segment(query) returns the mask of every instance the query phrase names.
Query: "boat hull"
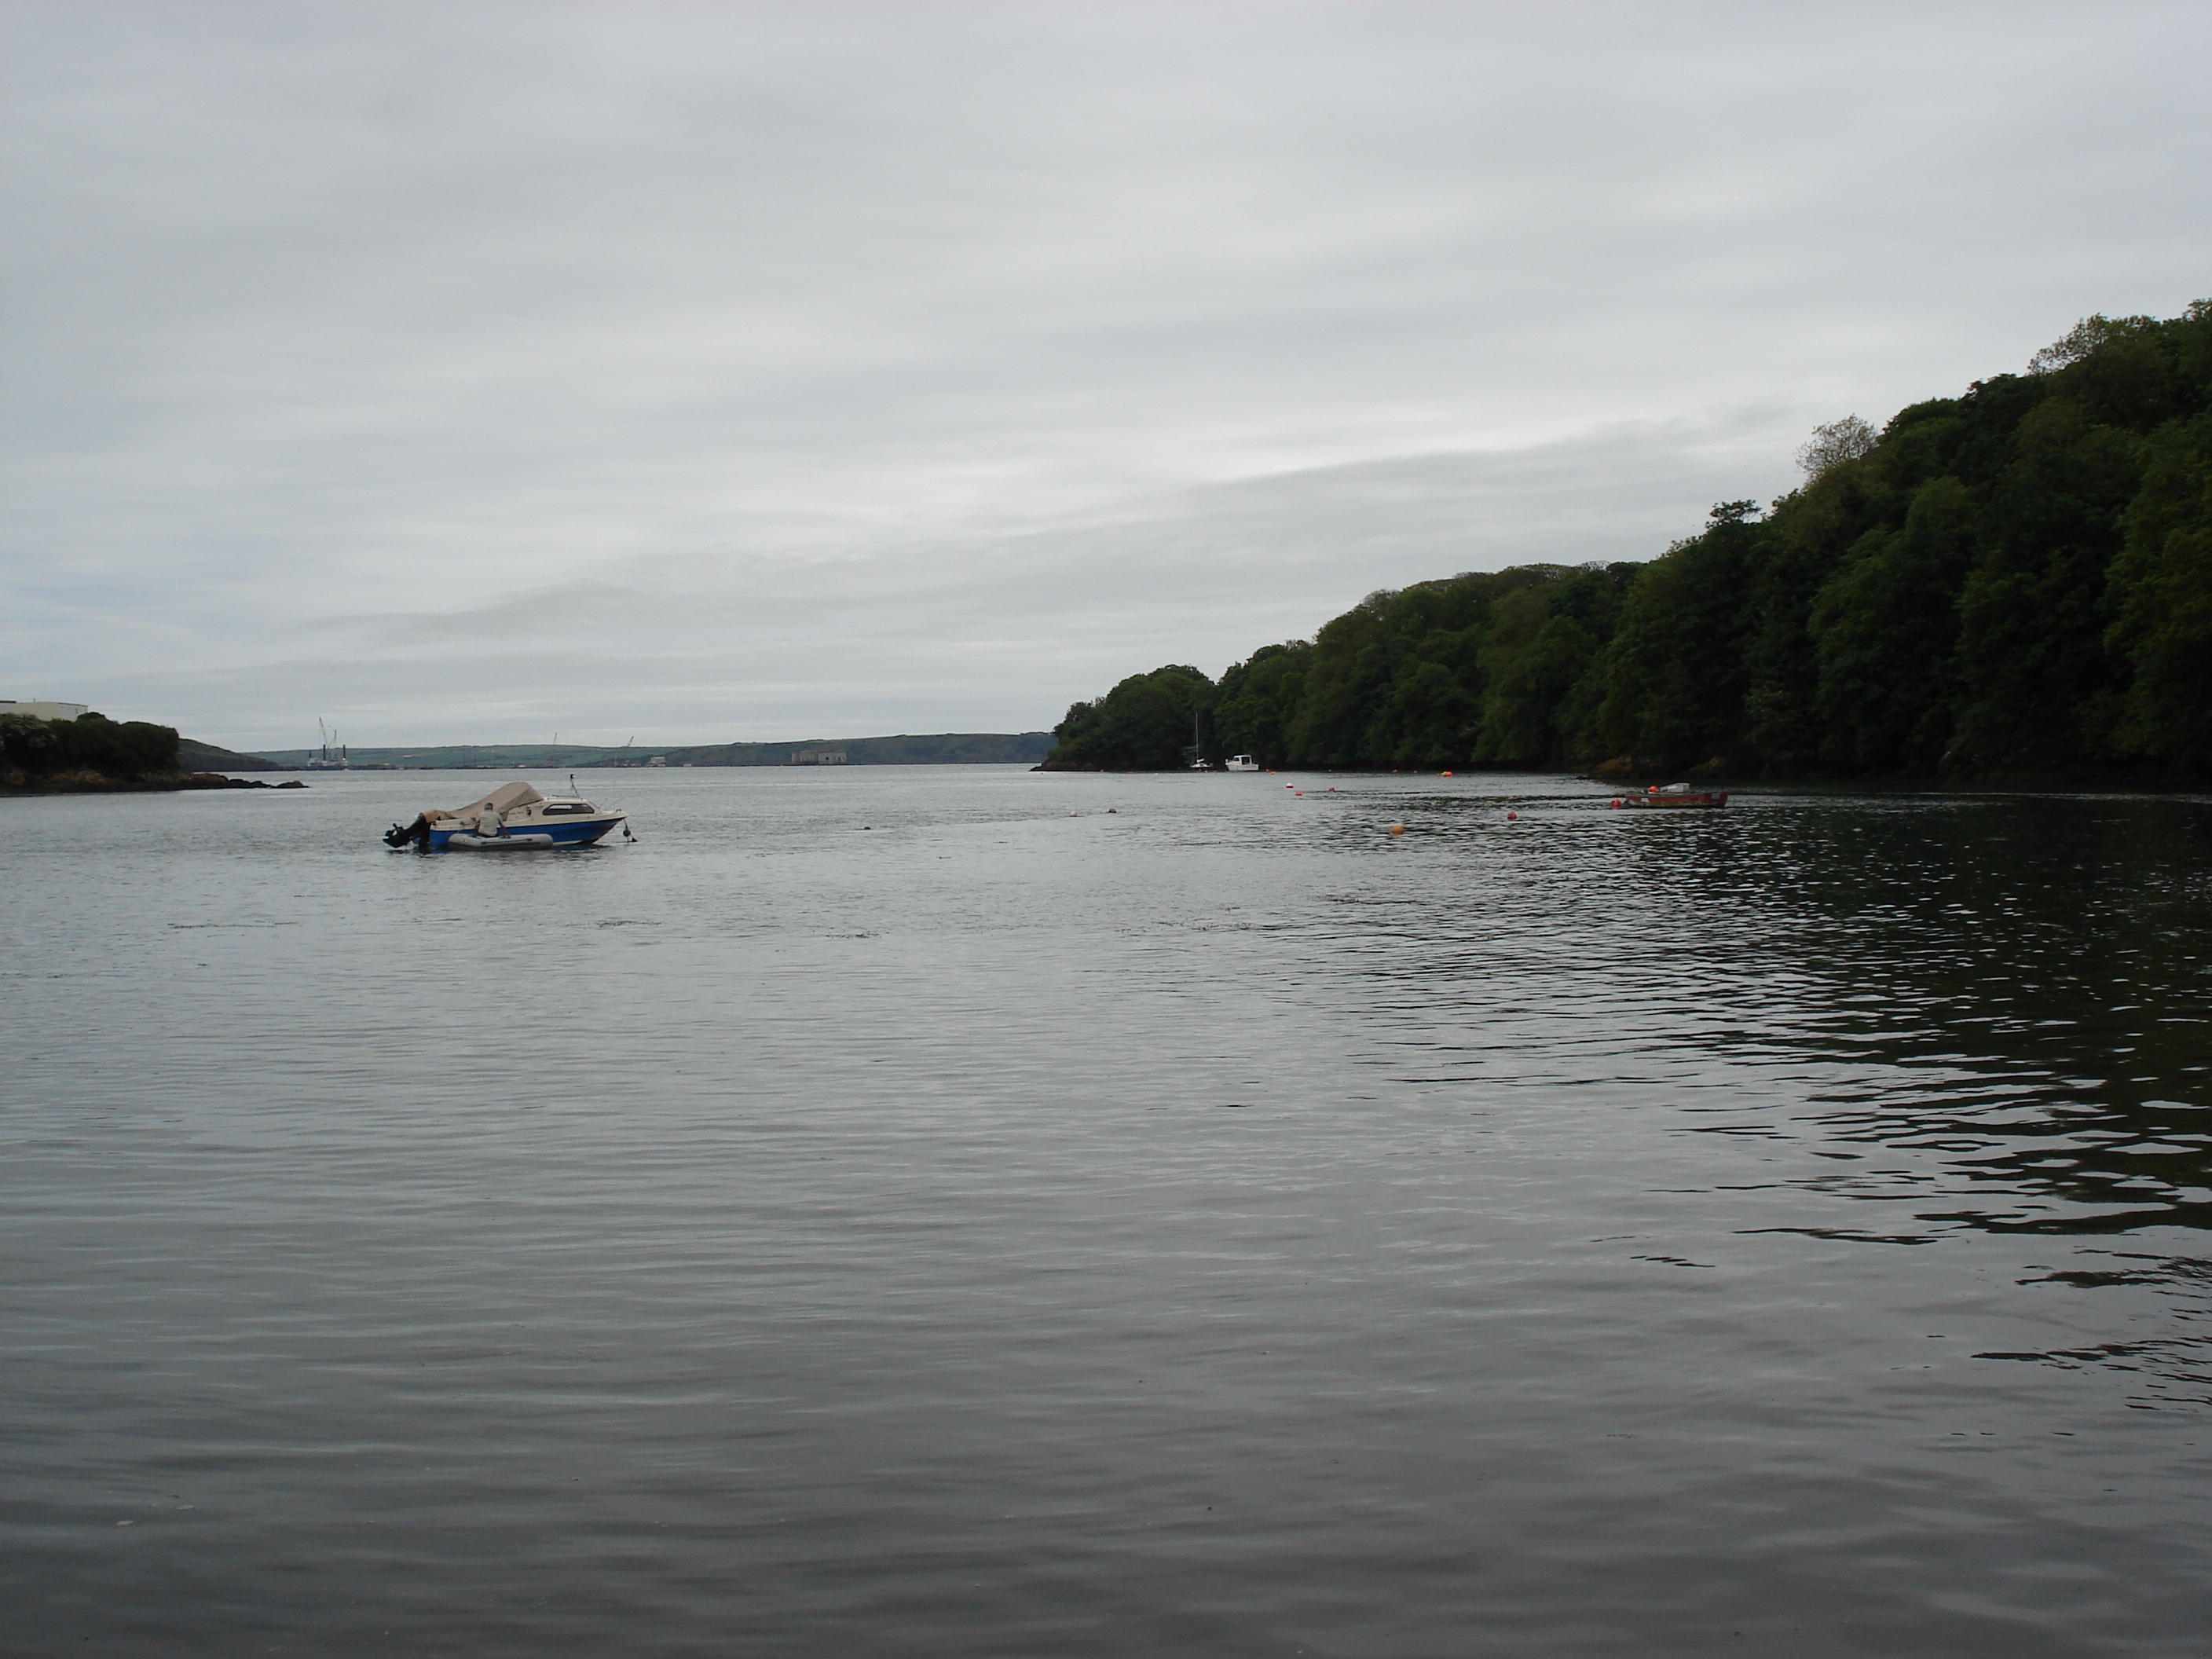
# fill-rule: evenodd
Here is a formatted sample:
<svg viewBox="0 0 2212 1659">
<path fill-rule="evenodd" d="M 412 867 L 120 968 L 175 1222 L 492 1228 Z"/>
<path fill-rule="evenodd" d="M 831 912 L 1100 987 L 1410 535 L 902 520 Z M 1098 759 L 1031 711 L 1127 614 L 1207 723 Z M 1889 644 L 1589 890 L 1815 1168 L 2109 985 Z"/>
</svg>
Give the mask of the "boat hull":
<svg viewBox="0 0 2212 1659">
<path fill-rule="evenodd" d="M 1711 809 L 1723 805 L 1729 798 L 1725 792 L 1678 794 L 1648 794 L 1615 799 L 1611 803 L 1611 807 L 1623 809 Z"/>
<path fill-rule="evenodd" d="M 623 814 L 615 814 L 587 819 L 581 818 L 533 823 L 495 839 L 478 836 L 458 826 L 449 830 L 433 827 L 428 835 L 429 851 L 466 850 L 519 850 L 533 846 L 543 848 L 591 846 L 603 838 L 623 822 Z"/>
</svg>

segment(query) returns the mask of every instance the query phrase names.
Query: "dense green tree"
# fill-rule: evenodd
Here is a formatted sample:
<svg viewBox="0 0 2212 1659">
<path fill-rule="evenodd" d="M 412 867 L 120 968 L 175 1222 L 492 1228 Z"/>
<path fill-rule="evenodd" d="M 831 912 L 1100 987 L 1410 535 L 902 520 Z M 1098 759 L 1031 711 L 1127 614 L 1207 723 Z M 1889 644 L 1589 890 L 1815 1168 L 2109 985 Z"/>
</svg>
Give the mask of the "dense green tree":
<svg viewBox="0 0 2212 1659">
<path fill-rule="evenodd" d="M 1874 452 L 1878 438 L 1873 428 L 1859 416 L 1851 415 L 1816 428 L 1809 441 L 1799 449 L 1796 459 L 1808 476 L 1816 477 L 1832 468 L 1863 459 Z"/>
<path fill-rule="evenodd" d="M 1047 764 L 1108 769 L 1170 769 L 1191 763 L 1198 728 L 1216 693 L 1213 683 L 1200 671 L 1189 665 L 1171 665 L 1123 680 L 1099 700 L 1074 704 L 1054 732 L 1058 741 Z"/>
<path fill-rule="evenodd" d="M 0 775 L 20 772 L 31 781 L 87 770 L 112 781 L 174 775 L 179 769 L 179 735 L 173 728 L 139 721 L 115 722 L 95 711 L 70 720 L 46 720 L 22 715 L 0 715 Z"/>
<path fill-rule="evenodd" d="M 1304 693 L 1291 724 L 1290 744 L 1294 763 L 1327 767 L 1385 763 L 1364 740 L 1380 717 L 1389 686 L 1390 664 L 1382 621 L 1398 594 L 1382 591 L 1370 595 L 1352 611 L 1324 625 L 1317 633 L 1311 661 L 1305 673 Z"/>
<path fill-rule="evenodd" d="M 2131 752 L 2212 769 L 2212 414 L 2165 424 L 2145 446 L 2142 486 L 2127 513 L 2124 550 L 2110 573 L 2116 616 L 2106 644 L 2128 663 L 2132 677 L 2118 728 L 2121 748 Z"/>
<path fill-rule="evenodd" d="M 1778 504 L 1749 561 L 1743 628 L 1743 711 L 1732 760 L 1753 753 L 1770 763 L 1802 766 L 1818 758 L 1824 736 L 1819 711 L 1820 667 L 1809 621 L 1819 595 L 1852 544 L 1881 518 L 1890 491 L 1864 447 L 1850 455 L 1832 457 L 1811 477 L 1802 492 Z M 1874 437 L 1861 422 L 1858 428 L 1870 445 Z"/>
<path fill-rule="evenodd" d="M 1717 504 L 1703 534 L 1679 544 L 1646 569 L 1628 594 L 1617 629 L 1599 666 L 1607 682 L 1593 730 L 1583 734 L 1583 744 L 1679 763 L 1735 754 L 1741 750 L 1747 677 L 1742 640 L 1749 614 L 1749 582 L 1759 553 L 1772 538 L 1752 501 Z"/>
<path fill-rule="evenodd" d="M 1261 647 L 1247 661 L 1231 666 L 1222 678 L 1215 708 L 1215 729 L 1224 754 L 1246 753 L 1270 767 L 1291 763 L 1290 728 L 1303 693 L 1304 676 L 1315 650 L 1311 642 L 1300 641 Z"/>
<path fill-rule="evenodd" d="M 1604 640 L 1590 613 L 1596 608 L 1594 570 L 1571 572 L 1541 567 L 1555 580 L 1516 588 L 1493 603 L 1477 659 L 1484 685 L 1476 737 L 1466 758 L 1482 763 L 1540 766 L 1555 759 L 1561 744 L 1556 713 L 1571 688 L 1587 672 Z M 1607 607 L 1601 627 L 1608 635 L 1618 605 Z"/>
<path fill-rule="evenodd" d="M 1962 755 L 1981 764 L 2048 764 L 2106 756 L 2124 674 L 2104 644 L 2112 617 L 2106 604 L 2105 570 L 2121 550 L 2123 516 L 2137 485 L 2136 439 L 2125 430 L 2091 422 L 2081 404 L 2055 396 L 2029 412 L 2015 431 L 2016 459 L 2001 477 L 1983 510 L 1983 548 L 1959 595 L 1958 669 L 1962 695 L 1956 744 Z"/>
<path fill-rule="evenodd" d="M 1970 493 L 1957 477 L 1931 479 L 1914 494 L 1902 528 L 1876 527 L 1861 537 L 1819 595 L 1808 620 L 1818 663 L 1817 713 L 1822 727 L 1821 760 L 1847 769 L 1933 769 L 1950 747 L 1958 687 L 1954 657 L 1958 629 L 1955 599 L 1974 557 L 1974 505 Z"/>
</svg>

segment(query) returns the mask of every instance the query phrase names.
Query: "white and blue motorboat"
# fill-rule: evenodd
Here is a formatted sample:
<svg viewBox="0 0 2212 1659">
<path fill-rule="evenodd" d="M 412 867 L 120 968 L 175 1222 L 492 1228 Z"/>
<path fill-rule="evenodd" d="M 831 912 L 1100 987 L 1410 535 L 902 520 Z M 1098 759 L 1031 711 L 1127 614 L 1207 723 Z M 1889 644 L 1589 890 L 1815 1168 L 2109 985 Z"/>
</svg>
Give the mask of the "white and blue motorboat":
<svg viewBox="0 0 2212 1659">
<path fill-rule="evenodd" d="M 412 845 L 422 851 L 526 851 L 592 846 L 619 827 L 627 837 L 626 813 L 578 797 L 546 797 L 527 783 L 518 781 L 505 785 L 477 800 L 457 809 L 427 809 L 410 825 L 395 824 L 382 839 L 395 850 Z"/>
</svg>

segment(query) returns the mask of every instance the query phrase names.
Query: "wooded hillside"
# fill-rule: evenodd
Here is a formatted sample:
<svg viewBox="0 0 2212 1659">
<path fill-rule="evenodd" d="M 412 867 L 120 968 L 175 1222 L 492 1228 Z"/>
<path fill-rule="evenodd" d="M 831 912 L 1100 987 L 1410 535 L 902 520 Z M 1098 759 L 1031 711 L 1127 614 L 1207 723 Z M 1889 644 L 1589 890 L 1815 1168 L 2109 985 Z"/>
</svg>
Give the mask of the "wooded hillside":
<svg viewBox="0 0 2212 1659">
<path fill-rule="evenodd" d="M 116 722 L 94 711 L 71 720 L 48 720 L 23 715 L 0 715 L 0 781 L 13 788 L 65 775 L 129 781 L 179 774 L 179 735 L 173 728 L 138 721 Z"/>
<path fill-rule="evenodd" d="M 1718 504 L 1702 530 L 1648 563 L 1528 567 L 1453 577 L 1372 595 L 1306 640 L 1262 647 L 1213 683 L 1194 667 L 1164 666 L 1067 711 L 1050 765 L 1148 769 L 1188 764 L 1195 713 L 1208 756 L 1249 751 L 1270 765 L 1313 767 L 1560 766 L 1628 757 L 1643 770 L 1713 767 L 1733 774 L 2197 775 L 2212 769 L 2212 301 L 2173 319 L 2090 317 L 2016 374 L 1899 410 L 1879 432 L 1852 416 L 1819 429 L 1800 455 L 1806 483 L 1764 509 L 1750 500 Z"/>
</svg>

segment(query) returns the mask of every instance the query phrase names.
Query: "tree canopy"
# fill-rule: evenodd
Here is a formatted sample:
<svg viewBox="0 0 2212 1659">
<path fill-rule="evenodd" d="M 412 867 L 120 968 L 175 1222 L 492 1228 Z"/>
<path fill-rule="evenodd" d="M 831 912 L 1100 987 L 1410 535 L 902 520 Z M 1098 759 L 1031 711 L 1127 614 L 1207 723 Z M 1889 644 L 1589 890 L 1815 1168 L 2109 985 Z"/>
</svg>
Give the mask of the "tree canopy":
<svg viewBox="0 0 2212 1659">
<path fill-rule="evenodd" d="M 173 775 L 179 771 L 179 735 L 173 728 L 138 721 L 118 722 L 91 711 L 72 720 L 48 720 L 27 715 L 0 714 L 0 777 L 36 781 L 75 772 L 90 772 L 109 780 L 127 780 Z"/>
<path fill-rule="evenodd" d="M 1170 665 L 1124 679 L 1100 699 L 1073 704 L 1054 733 L 1058 741 L 1047 763 L 1066 768 L 1167 770 L 1190 763 L 1199 743 L 1198 729 L 1219 692 L 1211 679 L 1194 666 Z"/>
</svg>

